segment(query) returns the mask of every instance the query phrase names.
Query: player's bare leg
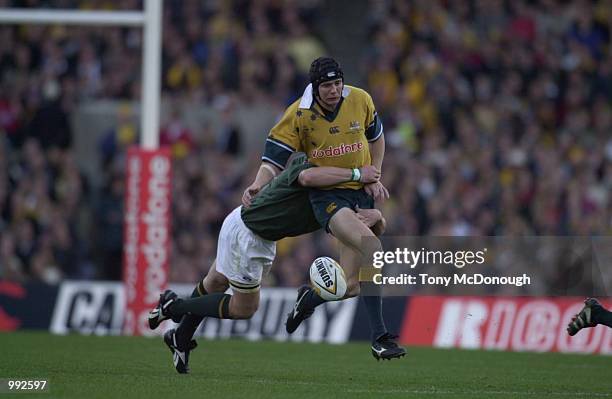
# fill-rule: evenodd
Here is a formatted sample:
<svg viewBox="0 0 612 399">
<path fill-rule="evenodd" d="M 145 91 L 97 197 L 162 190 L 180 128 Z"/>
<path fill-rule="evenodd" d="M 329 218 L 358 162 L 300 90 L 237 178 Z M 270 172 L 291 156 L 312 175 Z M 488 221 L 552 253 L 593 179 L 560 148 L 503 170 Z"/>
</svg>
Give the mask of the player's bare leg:
<svg viewBox="0 0 612 399">
<path fill-rule="evenodd" d="M 358 267 L 361 261 L 361 254 L 350 247 L 339 241 L 339 251 L 340 255 L 339 262 L 343 269 L 346 277 L 347 289 L 345 296 L 347 298 L 358 296 L 360 292 L 359 275 L 360 268 Z"/>
<path fill-rule="evenodd" d="M 351 276 L 350 286 L 354 295 L 359 288 L 359 271 L 361 267 L 370 267 L 370 264 L 362 264 L 373 259 L 374 252 L 382 250 L 382 245 L 371 229 L 358 219 L 355 213 L 344 207 L 331 218 L 329 228 L 333 235 L 340 241 L 341 249 L 341 264 L 347 274 Z M 372 354 L 377 360 L 384 359 L 398 358 L 405 355 L 405 350 L 397 345 L 397 336 L 387 333 L 382 314 L 382 299 L 380 295 L 370 295 L 361 296 L 367 311 L 372 333 Z"/>
<path fill-rule="evenodd" d="M 357 252 L 365 259 L 373 259 L 373 253 L 382 249 L 380 241 L 371 230 L 368 226 L 367 226 L 359 219 L 354 211 L 348 208 L 342 208 L 329 220 L 329 230 L 341 243 Z M 353 266 L 359 268 L 359 264 Z M 353 267 L 348 265 L 346 267 Z"/>
<path fill-rule="evenodd" d="M 340 242 L 341 264 L 347 277 L 347 291 L 346 298 L 359 295 L 360 291 L 359 272 L 364 259 L 373 259 L 373 253 L 382 249 L 380 241 L 371 230 L 357 217 L 355 212 L 349 208 L 342 208 L 330 219 L 329 228 L 332 233 Z M 378 296 L 363 296 L 362 298 L 366 307 L 372 331 L 372 353 L 376 359 L 388 359 L 400 357 L 405 355 L 405 350 L 397 345 L 396 341 L 397 337 L 388 333 L 384 324 L 382 313 L 382 298 Z M 287 319 L 287 330 L 290 334 L 298 327 L 300 323 L 311 315 L 315 307 L 324 302 L 313 290 L 306 287 L 301 287 L 293 311 Z"/>
<path fill-rule="evenodd" d="M 244 319 L 249 318 L 254 314 L 258 307 L 259 303 L 259 286 L 242 289 L 234 287 L 232 282 L 233 295 L 228 294 L 221 292 L 208 293 L 203 296 L 181 299 L 176 294 L 169 290 L 162 294 L 160 301 L 160 308 L 162 308 L 165 319 L 171 319 L 175 320 L 186 315 L 194 315 L 202 318 L 207 317 L 212 317 L 220 319 Z M 172 301 L 165 302 L 168 297 Z"/>
<path fill-rule="evenodd" d="M 196 287 L 200 295 L 194 295 L 190 298 L 183 299 L 179 298 L 172 291 L 168 290 L 161 296 L 159 308 L 163 309 L 164 320 L 170 318 L 174 320 L 186 316 L 197 316 L 201 319 L 205 317 L 213 317 L 221 319 L 243 319 L 250 318 L 258 308 L 259 302 L 259 286 L 241 289 L 236 287 L 237 282 L 230 283 L 226 277 L 214 268 L 210 269 L 201 286 Z M 225 294 L 228 286 L 232 286 L 233 295 Z M 201 287 L 204 287 L 202 292 Z"/>
<path fill-rule="evenodd" d="M 375 238 L 371 242 L 381 244 L 372 232 L 362 221 L 358 219 L 354 211 L 349 208 L 342 208 L 334 214 L 329 223 L 329 228 L 333 235 L 348 247 L 353 249 L 357 252 L 361 246 L 361 236 L 366 235 Z M 298 328 L 301 323 L 312 315 L 315 308 L 325 302 L 310 286 L 303 286 L 299 288 L 293 311 L 288 314 L 286 325 L 286 331 L 291 334 Z M 342 265 L 347 277 L 347 293 L 346 298 L 359 294 L 358 280 L 358 263 L 352 263 L 348 265 Z"/>
</svg>

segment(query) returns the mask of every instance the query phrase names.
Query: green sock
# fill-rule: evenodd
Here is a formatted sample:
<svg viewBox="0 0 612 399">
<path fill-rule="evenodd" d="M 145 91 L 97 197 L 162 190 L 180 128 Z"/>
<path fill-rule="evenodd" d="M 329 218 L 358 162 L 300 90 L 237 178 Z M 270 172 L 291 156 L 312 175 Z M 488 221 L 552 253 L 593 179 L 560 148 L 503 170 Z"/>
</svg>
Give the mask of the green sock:
<svg viewBox="0 0 612 399">
<path fill-rule="evenodd" d="M 176 330 L 176 336 L 178 341 L 185 343 L 191 340 L 195 332 L 200 324 L 204 319 L 204 317 L 192 314 L 187 314 L 183 316 L 183 317 L 179 325 Z M 202 296 L 208 295 L 203 285 L 203 281 L 200 281 L 194 289 L 191 295 L 191 298 L 196 298 Z"/>
<path fill-rule="evenodd" d="M 179 299 L 169 307 L 168 311 L 170 316 L 173 318 L 181 317 L 188 314 L 204 317 L 212 317 L 220 319 L 230 319 L 229 310 L 229 303 L 232 296 L 224 293 L 213 293 L 206 295 L 189 299 Z"/>
<path fill-rule="evenodd" d="M 601 324 L 605 325 L 609 327 L 612 327 L 612 312 L 611 312 L 607 310 L 602 307 L 598 311 L 594 312 L 593 316 L 593 320 L 599 324 Z"/>
</svg>

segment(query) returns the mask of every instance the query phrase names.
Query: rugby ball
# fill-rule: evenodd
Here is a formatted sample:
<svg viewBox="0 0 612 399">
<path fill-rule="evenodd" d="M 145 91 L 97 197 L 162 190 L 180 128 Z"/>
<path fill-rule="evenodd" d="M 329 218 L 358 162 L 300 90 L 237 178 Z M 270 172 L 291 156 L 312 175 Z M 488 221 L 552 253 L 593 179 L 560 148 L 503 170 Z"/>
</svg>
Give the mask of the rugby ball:
<svg viewBox="0 0 612 399">
<path fill-rule="evenodd" d="M 319 257 L 312 262 L 310 269 L 310 278 L 311 284 L 316 293 L 322 298 L 327 301 L 333 301 L 342 299 L 346 293 L 347 287 L 346 277 L 342 268 L 334 259 L 327 257 Z"/>
</svg>

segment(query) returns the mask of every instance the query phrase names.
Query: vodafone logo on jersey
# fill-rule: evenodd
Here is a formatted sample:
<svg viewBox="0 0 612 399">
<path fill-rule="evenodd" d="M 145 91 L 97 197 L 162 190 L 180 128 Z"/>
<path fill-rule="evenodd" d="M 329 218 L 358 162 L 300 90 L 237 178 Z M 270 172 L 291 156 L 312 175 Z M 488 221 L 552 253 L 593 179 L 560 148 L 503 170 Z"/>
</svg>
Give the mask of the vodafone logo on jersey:
<svg viewBox="0 0 612 399">
<path fill-rule="evenodd" d="M 401 342 L 410 345 L 434 346 L 444 348 L 455 348 L 547 352 L 612 354 L 612 329 L 602 326 L 582 330 L 573 338 L 566 333 L 566 327 L 572 316 L 582 310 L 584 298 L 527 298 L 505 297 L 432 297 L 424 296 L 411 298 L 407 307 L 401 334 Z M 610 302 L 602 301 L 602 305 L 610 307 Z"/>
<path fill-rule="evenodd" d="M 322 158 L 337 157 L 352 153 L 358 152 L 363 150 L 364 146 L 363 142 L 358 142 L 350 144 L 341 144 L 336 147 L 329 146 L 328 148 L 324 149 L 315 149 L 311 151 L 311 158 Z"/>
<path fill-rule="evenodd" d="M 169 266 L 171 185 L 171 163 L 170 152 L 166 149 L 147 151 L 136 148 L 128 150 L 127 169 L 127 187 L 125 201 L 124 228 L 124 279 L 126 303 L 126 311 L 123 332 L 128 335 L 147 335 L 151 333 L 147 324 L 147 315 L 149 310 L 156 306 L 160 293 L 166 288 Z"/>
</svg>

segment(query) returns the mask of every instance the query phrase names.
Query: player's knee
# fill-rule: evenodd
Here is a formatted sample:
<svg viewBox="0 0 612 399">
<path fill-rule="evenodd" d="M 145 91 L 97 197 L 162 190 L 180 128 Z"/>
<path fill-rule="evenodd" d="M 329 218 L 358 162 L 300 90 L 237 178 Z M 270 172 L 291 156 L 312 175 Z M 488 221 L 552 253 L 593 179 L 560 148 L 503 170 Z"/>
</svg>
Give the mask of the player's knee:
<svg viewBox="0 0 612 399">
<path fill-rule="evenodd" d="M 204 286 L 207 292 L 211 293 L 214 292 L 222 292 L 226 291 L 229 285 L 227 279 L 222 275 L 218 273 L 213 274 L 209 273 L 204 280 Z"/>
<path fill-rule="evenodd" d="M 230 313 L 233 319 L 250 319 L 254 315 L 258 308 L 258 304 L 235 304 L 233 307 L 231 302 L 230 305 Z"/>
</svg>

